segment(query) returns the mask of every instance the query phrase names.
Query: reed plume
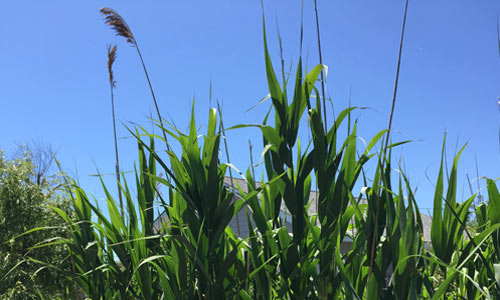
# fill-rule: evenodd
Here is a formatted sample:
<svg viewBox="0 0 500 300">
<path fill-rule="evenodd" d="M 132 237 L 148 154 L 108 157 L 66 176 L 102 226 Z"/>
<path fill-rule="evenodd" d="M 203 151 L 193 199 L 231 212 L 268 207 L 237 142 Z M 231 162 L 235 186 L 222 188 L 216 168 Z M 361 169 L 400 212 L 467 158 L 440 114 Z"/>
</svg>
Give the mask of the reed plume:
<svg viewBox="0 0 500 300">
<path fill-rule="evenodd" d="M 123 203 L 121 190 L 120 183 L 120 176 L 119 159 L 117 141 L 116 126 L 114 104 L 114 89 L 116 86 L 116 81 L 114 80 L 114 76 L 112 68 L 113 64 L 116 59 L 117 46 L 115 44 L 114 46 L 108 45 L 107 49 L 107 53 L 108 59 L 107 64 L 109 76 L 110 92 L 111 97 L 112 113 L 113 126 L 114 138 L 115 154 L 116 164 L 115 163 L 116 173 L 117 185 L 119 200 L 122 219 L 123 219 Z"/>
<path fill-rule="evenodd" d="M 115 44 L 112 48 L 111 45 L 108 45 L 107 47 L 108 55 L 107 53 L 108 59 L 107 63 L 108 69 L 110 86 L 113 88 L 114 88 L 116 83 L 114 80 L 114 76 L 113 72 L 112 67 L 116 58 L 117 47 Z"/>
<path fill-rule="evenodd" d="M 104 16 L 105 24 L 109 25 L 116 33 L 117 36 L 121 36 L 126 39 L 126 42 L 130 44 L 136 48 L 139 57 L 147 80 L 154 103 L 162 131 L 163 136 L 168 149 L 170 149 L 165 132 L 165 128 L 163 124 L 162 119 L 159 108 L 149 76 L 141 53 L 137 42 L 130 28 L 126 22 L 121 15 L 114 10 L 110 8 L 105 7 L 100 9 L 100 13 Z"/>
<path fill-rule="evenodd" d="M 127 42 L 134 46 L 138 46 L 137 45 L 136 41 L 132 33 L 130 28 L 124 19 L 117 12 L 110 8 L 103 8 L 100 10 L 101 14 L 105 16 L 105 23 L 111 27 L 115 31 L 117 36 L 121 36 L 125 38 Z"/>
</svg>

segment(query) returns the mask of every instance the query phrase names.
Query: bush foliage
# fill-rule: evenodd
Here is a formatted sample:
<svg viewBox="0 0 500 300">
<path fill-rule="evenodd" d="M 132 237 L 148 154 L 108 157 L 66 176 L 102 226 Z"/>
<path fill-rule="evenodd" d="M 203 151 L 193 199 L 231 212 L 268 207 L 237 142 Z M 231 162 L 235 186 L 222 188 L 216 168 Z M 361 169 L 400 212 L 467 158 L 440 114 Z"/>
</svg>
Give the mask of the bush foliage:
<svg viewBox="0 0 500 300">
<path fill-rule="evenodd" d="M 37 183 L 32 162 L 32 156 L 30 152 L 24 152 L 21 157 L 9 161 L 0 151 L 0 295 L 0 299 L 38 299 L 40 294 L 49 299 L 62 296 L 65 292 L 65 288 L 69 283 L 64 274 L 56 269 L 69 269 L 69 265 L 66 259 L 67 251 L 63 245 L 35 248 L 40 245 L 55 241 L 59 238 L 64 236 L 64 223 L 49 206 L 55 206 L 66 211 L 70 211 L 69 202 L 56 191 L 57 182 L 49 178 L 41 180 Z M 47 228 L 44 230 L 28 232 L 36 228 Z"/>
</svg>

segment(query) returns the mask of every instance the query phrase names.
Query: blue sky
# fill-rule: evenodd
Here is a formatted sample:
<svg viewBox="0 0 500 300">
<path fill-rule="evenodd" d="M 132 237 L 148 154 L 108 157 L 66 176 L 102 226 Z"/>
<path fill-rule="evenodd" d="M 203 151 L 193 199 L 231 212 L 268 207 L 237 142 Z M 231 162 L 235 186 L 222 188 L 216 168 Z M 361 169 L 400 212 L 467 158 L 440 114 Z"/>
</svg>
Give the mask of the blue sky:
<svg viewBox="0 0 500 300">
<path fill-rule="evenodd" d="M 162 112 L 182 129 L 186 129 L 191 103 L 195 97 L 197 122 L 203 130 L 209 106 L 209 86 L 212 79 L 213 98 L 222 101 L 226 128 L 241 123 L 261 123 L 269 104 L 264 104 L 249 112 L 245 112 L 267 94 L 263 54 L 261 8 L 260 1 L 146 1 L 139 3 L 131 1 L 7 1 L 0 5 L 0 94 L 2 106 L 0 121 L 0 149 L 11 154 L 16 144 L 34 139 L 49 143 L 59 150 L 58 157 L 69 174 L 78 175 L 82 186 L 99 199 L 103 195 L 96 178 L 88 176 L 96 173 L 96 165 L 103 174 L 113 173 L 114 165 L 111 114 L 106 65 L 106 43 L 118 44 L 118 57 L 115 64 L 116 92 L 116 114 L 120 123 L 136 122 L 150 128 L 147 116 L 155 111 L 135 51 L 105 25 L 98 11 L 103 5 L 117 10 L 131 26 L 143 53 Z M 468 143 L 459 166 L 460 177 L 459 188 L 468 197 L 469 189 L 464 186 L 466 175 L 476 178 L 475 155 L 480 175 L 495 178 L 500 177 L 499 124 L 500 69 L 496 25 L 500 2 L 492 0 L 474 1 L 423 1 L 410 1 L 398 96 L 393 125 L 393 141 L 416 140 L 395 152 L 397 158 L 402 153 L 406 170 L 414 187 L 418 187 L 417 200 L 423 208 L 432 207 L 432 183 L 436 179 L 444 131 L 448 132 L 448 153 L 450 158 L 459 146 Z M 350 104 L 371 109 L 357 111 L 360 137 L 367 139 L 387 126 L 393 89 L 404 1 L 319 1 L 323 59 L 328 68 L 327 93 L 333 100 L 335 110 L 339 111 Z M 264 1 L 270 49 L 274 62 L 278 64 L 277 24 L 282 35 L 286 66 L 295 66 L 299 55 L 300 1 L 277 1 Z M 248 139 L 253 140 L 255 159 L 259 157 L 262 147 L 259 133 L 254 129 L 243 129 L 227 133 L 232 163 L 243 171 L 249 166 Z M 304 17 L 305 30 L 304 55 L 309 69 L 318 63 L 313 2 L 305 0 Z M 121 124 L 118 129 L 121 165 L 124 171 L 132 170 L 137 147 Z"/>
</svg>

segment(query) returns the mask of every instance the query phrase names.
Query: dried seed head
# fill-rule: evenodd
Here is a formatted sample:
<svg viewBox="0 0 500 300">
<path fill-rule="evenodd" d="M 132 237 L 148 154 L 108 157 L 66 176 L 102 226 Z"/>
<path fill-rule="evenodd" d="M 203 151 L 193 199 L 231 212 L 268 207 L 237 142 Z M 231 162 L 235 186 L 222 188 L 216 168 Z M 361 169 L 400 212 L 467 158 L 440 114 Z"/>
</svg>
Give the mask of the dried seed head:
<svg viewBox="0 0 500 300">
<path fill-rule="evenodd" d="M 100 10 L 101 14 L 105 17 L 105 23 L 112 27 L 112 28 L 116 33 L 116 35 L 121 36 L 125 38 L 127 42 L 136 47 L 136 42 L 134 37 L 128 25 L 125 21 L 117 12 L 110 8 L 101 8 Z"/>
<path fill-rule="evenodd" d="M 109 76 L 109 80 L 112 87 L 115 87 L 116 82 L 114 80 L 113 72 L 112 67 L 116 57 L 117 46 L 115 44 L 112 48 L 111 45 L 108 45 L 107 47 L 108 55 L 108 59 L 107 63 Z"/>
</svg>

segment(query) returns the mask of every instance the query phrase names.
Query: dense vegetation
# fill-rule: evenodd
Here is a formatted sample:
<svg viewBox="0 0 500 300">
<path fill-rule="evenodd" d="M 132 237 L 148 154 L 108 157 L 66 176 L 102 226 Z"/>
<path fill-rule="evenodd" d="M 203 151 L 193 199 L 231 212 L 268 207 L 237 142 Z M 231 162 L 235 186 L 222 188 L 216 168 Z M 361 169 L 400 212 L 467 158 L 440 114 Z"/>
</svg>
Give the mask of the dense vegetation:
<svg viewBox="0 0 500 300">
<path fill-rule="evenodd" d="M 390 126 L 372 137 L 364 149 L 359 149 L 357 132 L 358 122 L 351 122 L 351 113 L 358 108 L 347 107 L 328 125 L 324 114 L 324 97 L 317 86 L 324 67 L 321 63 L 310 70 L 304 69 L 300 58 L 294 76 L 278 79 L 269 55 L 264 29 L 264 51 L 271 109 L 261 124 L 233 126 L 231 130 L 250 126 L 262 131 L 265 177 L 256 179 L 252 167 L 244 174 L 248 189 L 231 190 L 223 182 L 231 165 L 219 158 L 224 130 L 218 111 L 210 108 L 206 133 L 199 135 L 193 113 L 188 132 L 184 133 L 162 118 L 151 86 L 151 91 L 158 115 L 156 123 L 162 134 L 151 134 L 142 127 L 128 130 L 137 139 L 139 159 L 133 188 L 123 175 L 117 182 L 124 201 L 117 201 L 104 184 L 108 214 L 103 213 L 76 182 L 66 177 L 66 184 L 74 211 L 74 217 L 60 209 L 54 209 L 67 224 L 67 238 L 58 240 L 66 245 L 74 269 L 67 272 L 89 299 L 414 299 L 500 299 L 500 196 L 494 181 L 487 179 L 488 202 L 471 207 L 475 194 L 461 204 L 457 202 L 457 170 L 461 150 L 456 156 L 450 169 L 445 171 L 443 142 L 440 169 L 436 180 L 430 248 L 424 247 L 422 218 L 409 180 L 402 171 L 395 174 L 391 151 L 404 142 L 389 143 Z M 117 13 L 110 9 L 102 9 L 107 23 L 136 48 L 141 59 L 139 48 L 129 27 Z M 228 225 L 240 209 L 246 211 L 250 237 L 241 240 Z M 159 230 L 155 228 L 155 211 L 160 205 L 169 217 Z M 318 212 L 311 215 L 308 211 L 310 190 L 317 190 Z M 283 204 L 291 215 L 291 230 L 286 227 L 279 213 Z M 353 240 L 352 249 L 342 254 L 339 245 L 347 236 Z M 110 74 L 111 92 L 114 87 L 111 67 L 115 57 L 110 51 Z M 306 130 L 312 139 L 300 141 L 299 130 Z M 366 168 L 368 162 L 375 166 L 369 173 Z M 362 193 L 355 193 L 359 186 L 363 186 Z M 178 143 L 179 147 L 172 147 L 171 141 Z"/>
<path fill-rule="evenodd" d="M 39 299 L 39 295 L 49 298 L 62 297 L 66 292 L 66 288 L 71 284 L 59 270 L 70 269 L 69 261 L 65 259 L 67 252 L 64 245 L 53 245 L 49 247 L 38 247 L 65 235 L 64 223 L 50 207 L 54 207 L 70 213 L 70 203 L 57 190 L 57 181 L 41 172 L 34 172 L 38 167 L 33 164 L 33 152 L 22 149 L 21 157 L 9 160 L 0 152 L 0 283 L 0 299 Z M 35 228 L 46 228 L 46 230 L 28 232 Z"/>
</svg>

